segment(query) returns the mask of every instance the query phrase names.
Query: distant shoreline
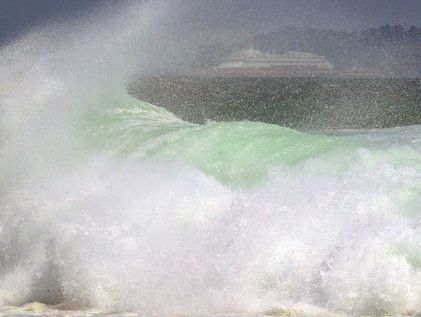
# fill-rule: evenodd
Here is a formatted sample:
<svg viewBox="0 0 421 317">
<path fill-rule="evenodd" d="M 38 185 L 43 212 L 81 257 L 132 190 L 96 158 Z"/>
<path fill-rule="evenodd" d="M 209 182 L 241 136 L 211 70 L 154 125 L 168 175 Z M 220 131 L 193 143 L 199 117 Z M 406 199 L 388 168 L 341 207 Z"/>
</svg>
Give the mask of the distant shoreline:
<svg viewBox="0 0 421 317">
<path fill-rule="evenodd" d="M 211 78 L 214 77 L 242 78 L 244 77 L 253 78 L 342 78 L 403 78 L 414 79 L 421 78 L 421 74 L 416 75 L 398 76 L 391 74 L 384 73 L 378 70 L 360 69 L 345 69 L 323 70 L 308 70 L 310 71 L 296 69 L 294 70 L 279 69 L 275 68 L 259 69 L 224 70 L 206 68 L 193 68 L 178 76 Z"/>
</svg>

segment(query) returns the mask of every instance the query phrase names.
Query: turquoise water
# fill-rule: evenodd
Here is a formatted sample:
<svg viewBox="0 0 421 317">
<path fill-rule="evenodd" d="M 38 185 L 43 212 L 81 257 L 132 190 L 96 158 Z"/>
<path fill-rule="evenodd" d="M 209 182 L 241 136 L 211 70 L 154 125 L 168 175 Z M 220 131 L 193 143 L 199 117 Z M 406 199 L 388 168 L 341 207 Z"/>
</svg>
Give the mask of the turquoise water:
<svg viewBox="0 0 421 317">
<path fill-rule="evenodd" d="M 125 106 L 110 110 L 88 122 L 87 133 L 91 135 L 93 144 L 100 144 L 108 151 L 116 151 L 114 155 L 122 160 L 133 157 L 137 157 L 142 160 L 183 161 L 199 169 L 225 183 L 238 186 L 255 183 L 263 179 L 270 168 L 276 165 L 295 166 L 313 157 L 321 157 L 331 161 L 339 172 L 348 162 L 348 158 L 361 147 L 368 147 L 374 156 L 383 156 L 387 159 L 404 166 L 420 167 L 421 160 L 418 151 L 420 147 L 420 127 L 409 127 L 397 129 L 353 130 L 323 130 L 306 133 L 275 125 L 249 121 L 231 122 L 211 122 L 205 125 L 197 125 L 185 122 L 163 109 L 126 95 Z M 343 138 L 334 134 L 345 134 Z"/>
</svg>

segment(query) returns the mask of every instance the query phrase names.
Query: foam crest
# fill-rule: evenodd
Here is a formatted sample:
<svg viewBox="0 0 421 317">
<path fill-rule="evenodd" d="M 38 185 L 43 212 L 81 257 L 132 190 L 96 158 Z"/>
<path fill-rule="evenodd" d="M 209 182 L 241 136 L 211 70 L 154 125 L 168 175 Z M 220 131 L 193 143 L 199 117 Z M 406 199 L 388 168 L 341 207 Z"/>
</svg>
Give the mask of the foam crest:
<svg viewBox="0 0 421 317">
<path fill-rule="evenodd" d="M 233 190 L 199 171 L 186 166 L 139 163 L 123 167 L 97 162 L 88 168 L 21 189 L 21 193 L 3 205 L 1 240 L 6 247 L 2 253 L 3 277 L 0 284 L 2 303 L 17 305 L 37 301 L 52 304 L 63 304 L 68 308 L 94 307 L 103 311 L 135 311 L 165 313 L 201 313 L 262 311 L 293 304 L 297 309 L 306 305 L 355 314 L 379 314 L 413 312 L 420 309 L 420 266 L 421 252 L 419 214 L 410 217 L 403 214 L 409 201 L 403 201 L 401 194 L 416 186 L 421 174 L 410 168 L 398 168 L 379 162 L 368 167 L 358 162 L 365 153 L 356 153 L 352 159 L 358 161 L 341 177 L 320 172 L 318 159 L 308 161 L 299 168 L 273 168 L 265 182 L 252 189 Z"/>
</svg>

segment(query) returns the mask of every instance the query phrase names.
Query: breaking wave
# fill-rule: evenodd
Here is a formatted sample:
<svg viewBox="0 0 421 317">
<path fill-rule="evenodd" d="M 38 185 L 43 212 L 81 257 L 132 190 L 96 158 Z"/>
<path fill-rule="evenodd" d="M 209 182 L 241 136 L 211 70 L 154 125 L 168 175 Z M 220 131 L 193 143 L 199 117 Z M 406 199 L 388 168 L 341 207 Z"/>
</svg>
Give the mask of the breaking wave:
<svg viewBox="0 0 421 317">
<path fill-rule="evenodd" d="M 0 305 L 18 306 L 35 301 L 72 309 L 96 308 L 104 312 L 123 311 L 164 314 L 194 314 L 301 311 L 305 314 L 348 313 L 356 316 L 421 312 L 421 127 L 315 133 L 304 133 L 274 125 L 252 122 L 226 122 L 197 125 L 185 122 L 165 110 L 127 96 L 124 88 L 132 73 L 133 50 L 130 44 L 135 38 L 147 43 L 155 33 L 151 31 L 168 8 L 163 1 L 128 9 L 110 22 L 86 22 L 74 27 L 56 25 L 32 32 L 1 50 L 0 106 L 1 111 L 0 198 Z M 133 68 L 140 72 L 148 63 L 142 62 Z M 122 36 L 117 40 L 113 36 L 114 32 Z"/>
</svg>

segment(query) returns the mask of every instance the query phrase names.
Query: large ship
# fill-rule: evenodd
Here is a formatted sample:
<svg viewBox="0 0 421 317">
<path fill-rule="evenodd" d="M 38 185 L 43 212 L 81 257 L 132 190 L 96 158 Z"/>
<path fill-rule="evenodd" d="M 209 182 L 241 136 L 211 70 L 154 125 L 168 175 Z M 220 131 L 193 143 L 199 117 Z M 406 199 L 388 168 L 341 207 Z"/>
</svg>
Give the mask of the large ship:
<svg viewBox="0 0 421 317">
<path fill-rule="evenodd" d="M 216 68 L 218 70 L 253 69 L 257 70 L 260 69 L 273 69 L 290 71 L 293 70 L 308 71 L 333 70 L 333 66 L 325 57 L 311 53 L 294 51 L 290 51 L 283 54 L 275 54 L 267 53 L 252 49 L 247 49 L 230 55 L 221 65 Z"/>
</svg>

